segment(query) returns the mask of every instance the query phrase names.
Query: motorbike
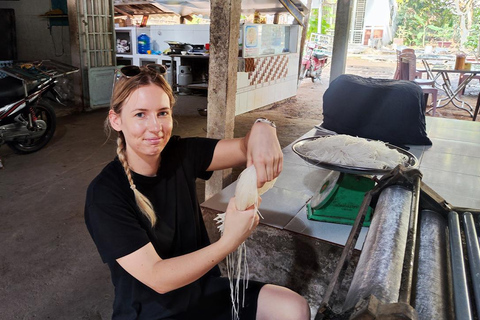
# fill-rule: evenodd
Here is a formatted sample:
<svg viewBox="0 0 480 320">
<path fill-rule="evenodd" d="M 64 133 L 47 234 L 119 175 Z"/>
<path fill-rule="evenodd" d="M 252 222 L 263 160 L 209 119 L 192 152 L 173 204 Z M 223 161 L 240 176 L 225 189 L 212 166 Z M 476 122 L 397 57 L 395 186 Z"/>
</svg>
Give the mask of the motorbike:
<svg viewBox="0 0 480 320">
<path fill-rule="evenodd" d="M 7 144 L 15 153 L 26 154 L 38 151 L 46 145 L 53 137 L 56 127 L 56 115 L 52 106 L 47 103 L 46 94 L 51 94 L 56 101 L 63 104 L 61 97 L 55 87 L 58 77 L 78 71 L 78 68 L 54 61 L 44 60 L 39 62 L 17 63 L 0 68 L 0 145 Z M 0 168 L 3 166 L 0 159 Z"/>
<path fill-rule="evenodd" d="M 302 59 L 300 74 L 300 78 L 301 80 L 309 76 L 313 82 L 320 80 L 323 68 L 327 65 L 329 55 L 326 53 L 325 48 L 315 43 L 308 43 L 307 46 L 306 52 Z"/>
</svg>

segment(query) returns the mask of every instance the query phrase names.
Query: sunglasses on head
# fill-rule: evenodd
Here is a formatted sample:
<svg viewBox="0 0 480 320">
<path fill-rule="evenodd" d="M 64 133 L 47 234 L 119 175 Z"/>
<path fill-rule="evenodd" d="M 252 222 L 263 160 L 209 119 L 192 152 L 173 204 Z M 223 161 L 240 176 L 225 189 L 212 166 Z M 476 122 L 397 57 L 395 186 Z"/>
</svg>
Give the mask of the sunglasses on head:
<svg viewBox="0 0 480 320">
<path fill-rule="evenodd" d="M 142 69 L 147 69 L 147 70 L 163 76 L 165 76 L 167 72 L 167 70 L 165 66 L 160 64 L 148 64 L 145 66 L 140 67 L 138 66 L 132 65 L 123 67 L 116 71 L 115 78 L 115 82 L 119 80 L 119 79 L 123 77 L 130 78 L 134 77 L 141 73 Z"/>
</svg>

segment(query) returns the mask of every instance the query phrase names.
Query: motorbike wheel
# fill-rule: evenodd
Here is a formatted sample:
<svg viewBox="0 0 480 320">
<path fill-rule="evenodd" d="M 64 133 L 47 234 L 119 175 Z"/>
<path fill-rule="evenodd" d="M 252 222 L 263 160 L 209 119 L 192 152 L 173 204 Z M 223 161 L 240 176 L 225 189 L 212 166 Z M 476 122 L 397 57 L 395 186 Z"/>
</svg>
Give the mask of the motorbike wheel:
<svg viewBox="0 0 480 320">
<path fill-rule="evenodd" d="M 322 71 L 321 67 L 316 73 L 315 77 L 312 78 L 312 82 L 313 80 L 314 82 L 318 80 L 319 82 L 321 79 Z"/>
<path fill-rule="evenodd" d="M 44 121 L 46 125 L 46 129 L 44 133 L 39 137 L 30 139 L 19 140 L 8 142 L 7 141 L 7 145 L 15 152 L 19 154 L 26 154 L 35 152 L 39 150 L 45 146 L 49 142 L 53 136 L 56 128 L 56 115 L 54 110 L 51 106 L 44 104 L 40 102 L 35 106 L 33 108 L 36 116 L 38 120 Z"/>
<path fill-rule="evenodd" d="M 307 71 L 305 65 L 302 64 L 301 66 L 300 73 L 300 80 L 302 80 L 306 77 L 307 73 Z"/>
<path fill-rule="evenodd" d="M 313 63 L 310 67 L 310 73 L 309 71 L 311 78 L 312 82 L 314 83 L 319 79 L 319 75 L 314 71 L 314 68 Z"/>
</svg>

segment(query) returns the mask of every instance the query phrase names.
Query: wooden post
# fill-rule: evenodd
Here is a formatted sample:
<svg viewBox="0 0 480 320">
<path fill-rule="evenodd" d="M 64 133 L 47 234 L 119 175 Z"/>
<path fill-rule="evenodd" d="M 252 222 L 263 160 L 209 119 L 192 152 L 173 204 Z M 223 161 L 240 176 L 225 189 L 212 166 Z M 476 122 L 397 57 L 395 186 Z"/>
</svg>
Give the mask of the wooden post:
<svg viewBox="0 0 480 320">
<path fill-rule="evenodd" d="M 82 84 L 82 74 L 84 67 L 81 60 L 80 49 L 80 45 L 79 43 L 80 39 L 78 22 L 77 13 L 77 0 L 68 0 L 67 2 L 68 14 L 70 37 L 71 65 L 75 66 L 80 68 L 79 72 L 74 73 L 72 76 L 74 84 L 73 87 L 74 89 L 73 96 L 75 108 L 79 111 L 83 111 L 84 108 Z"/>
<path fill-rule="evenodd" d="M 211 0 L 210 5 L 211 9 L 209 73 L 208 100 L 207 137 L 220 139 L 227 138 L 233 138 L 234 132 L 235 106 L 236 102 L 237 80 L 238 52 L 238 43 L 240 24 L 241 1 L 233 0 Z M 232 169 L 220 172 L 215 172 L 211 179 L 207 181 L 205 191 L 205 199 L 208 199 L 220 191 L 231 182 Z"/>
<path fill-rule="evenodd" d="M 348 46 L 349 35 L 350 25 L 350 20 L 352 8 L 352 0 L 339 0 L 337 3 L 336 17 L 335 24 L 333 48 L 332 53 L 332 57 L 330 77 L 330 83 L 338 76 L 345 73 L 346 62 Z"/>
<path fill-rule="evenodd" d="M 312 0 L 308 0 L 306 5 L 307 9 L 305 13 L 304 20 L 304 25 L 302 31 L 299 50 L 299 59 L 298 78 L 297 78 L 299 81 L 302 71 L 303 52 L 305 45 L 306 39 L 309 23 L 310 15 Z"/>
</svg>

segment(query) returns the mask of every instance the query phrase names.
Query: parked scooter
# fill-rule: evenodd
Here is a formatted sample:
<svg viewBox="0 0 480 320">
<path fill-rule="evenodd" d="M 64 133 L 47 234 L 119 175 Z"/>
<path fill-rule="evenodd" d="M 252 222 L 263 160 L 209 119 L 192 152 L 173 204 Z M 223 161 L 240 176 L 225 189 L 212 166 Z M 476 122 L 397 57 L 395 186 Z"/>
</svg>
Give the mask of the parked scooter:
<svg viewBox="0 0 480 320">
<path fill-rule="evenodd" d="M 302 59 L 300 74 L 300 78 L 301 80 L 306 77 L 310 77 L 313 82 L 320 79 L 323 69 L 327 63 L 329 55 L 326 53 L 325 48 L 318 45 L 315 43 L 311 42 L 307 44 L 307 49 L 305 54 Z"/>
<path fill-rule="evenodd" d="M 1 68 L 0 69 L 0 146 L 6 144 L 17 153 L 24 154 L 35 152 L 44 147 L 53 137 L 56 127 L 56 117 L 54 109 L 43 99 L 47 93 L 51 93 L 56 100 L 61 103 L 61 97 L 55 89 L 56 78 L 79 70 L 77 68 L 57 62 L 47 60 L 34 63 L 20 63 Z M 0 159 L 0 168 L 2 167 Z"/>
</svg>

